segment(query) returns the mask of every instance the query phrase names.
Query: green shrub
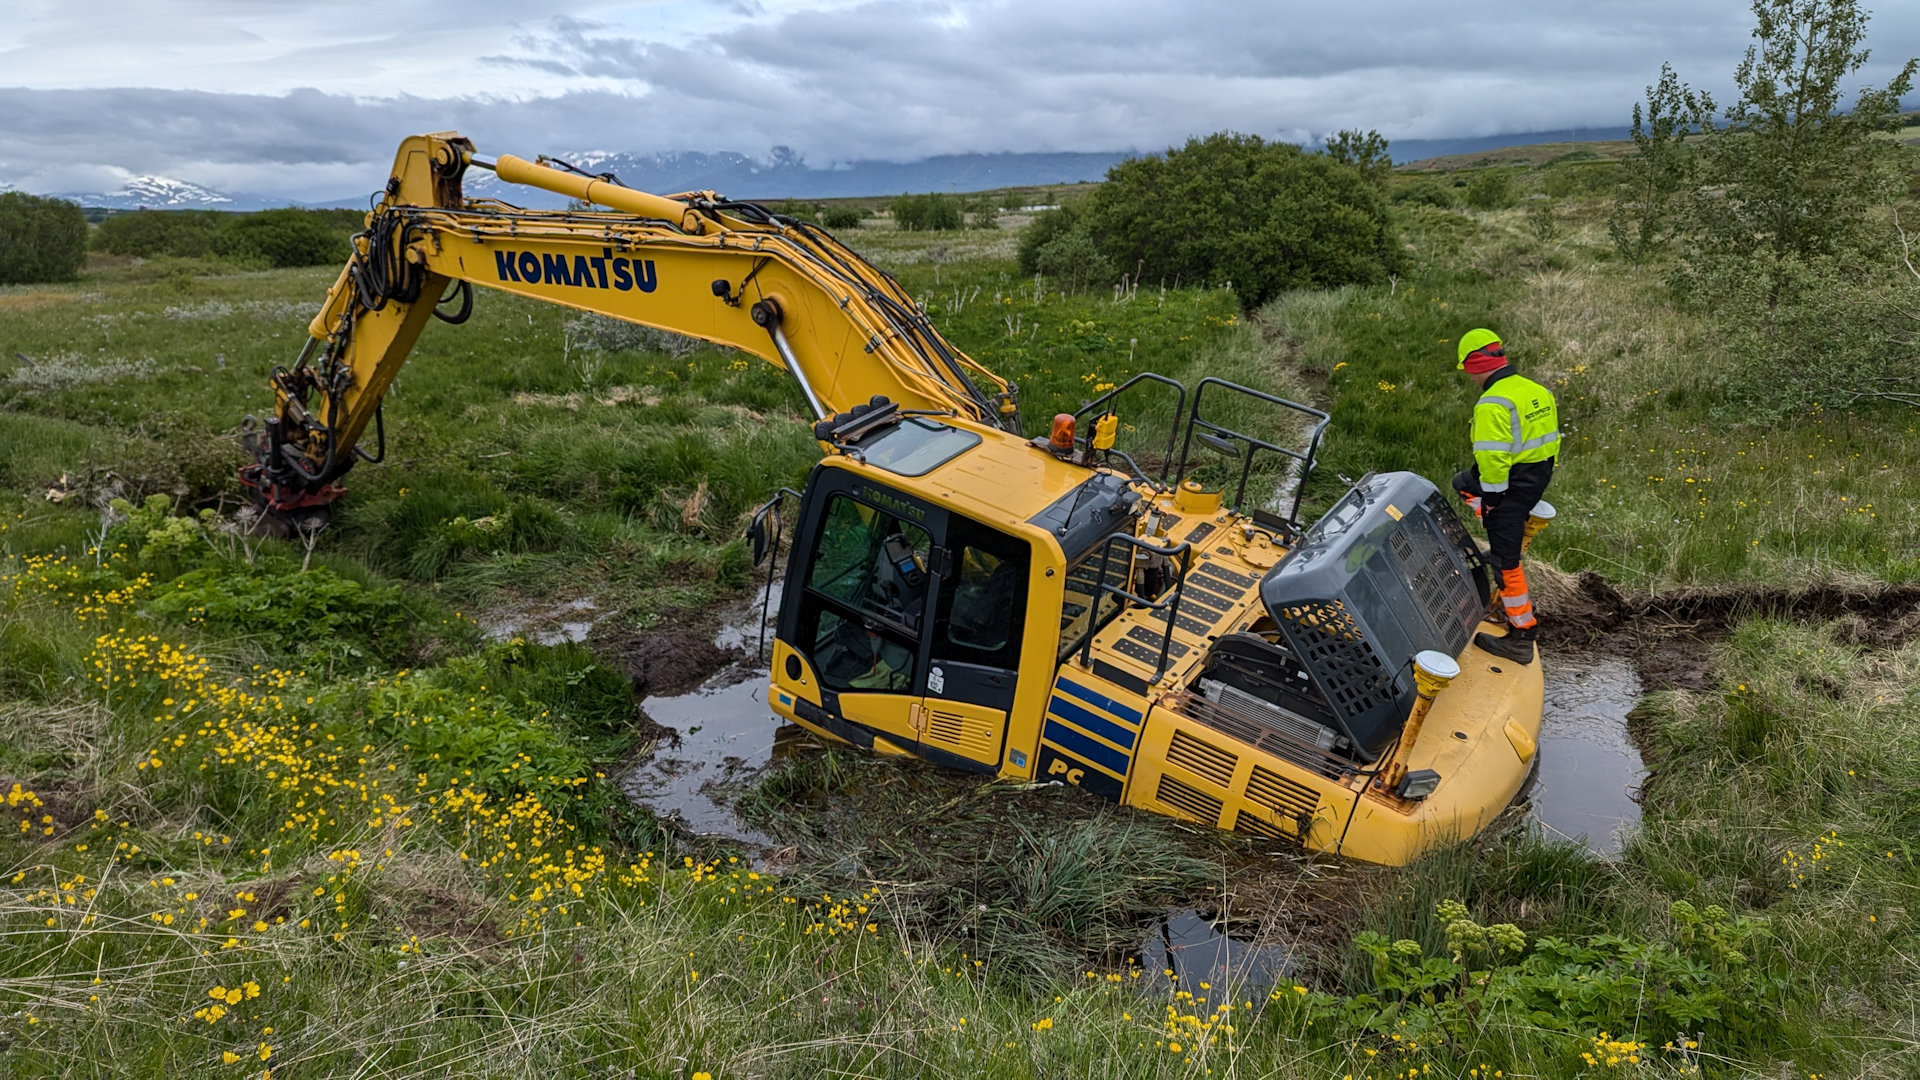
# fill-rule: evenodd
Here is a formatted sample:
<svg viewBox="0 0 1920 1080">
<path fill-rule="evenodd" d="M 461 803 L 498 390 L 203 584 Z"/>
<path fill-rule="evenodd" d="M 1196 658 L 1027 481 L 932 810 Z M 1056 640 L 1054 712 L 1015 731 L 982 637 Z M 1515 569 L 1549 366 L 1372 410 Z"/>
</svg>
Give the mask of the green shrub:
<svg viewBox="0 0 1920 1080">
<path fill-rule="evenodd" d="M 1067 252 L 1089 248 L 1061 237 L 1079 229 L 1111 267 L 1189 284 L 1232 285 L 1246 306 L 1257 305 L 1285 290 L 1383 281 L 1399 263 L 1398 243 L 1383 196 L 1359 169 L 1323 154 L 1309 154 L 1290 144 L 1266 142 L 1258 137 L 1222 133 L 1190 140 L 1185 147 L 1122 162 L 1109 170 L 1106 181 L 1076 208 L 1048 212 L 1038 218 L 1020 247 L 1021 267 L 1026 274 L 1040 272 L 1045 250 L 1058 260 Z"/>
<path fill-rule="evenodd" d="M 1621 181 L 1621 167 L 1610 163 L 1550 167 L 1545 172 L 1542 190 L 1553 198 L 1581 195 L 1588 196 L 1613 194 Z"/>
<path fill-rule="evenodd" d="M 1646 1051 L 1625 1032 L 1709 1030 L 1718 1042 L 1749 1031 L 1772 1011 L 1752 954 L 1768 930 L 1762 920 L 1732 915 L 1716 905 L 1701 911 L 1683 900 L 1670 904 L 1676 941 L 1636 940 L 1620 934 L 1603 934 L 1578 942 L 1543 936 L 1532 940 L 1514 924 L 1480 925 L 1459 901 L 1447 900 L 1437 905 L 1436 918 L 1447 939 L 1445 952 L 1430 956 L 1419 942 L 1366 931 L 1355 938 L 1356 947 L 1371 960 L 1371 977 L 1376 993 L 1344 1002 L 1376 1009 L 1363 1023 L 1383 1035 L 1403 1035 L 1438 1042 L 1470 1037 L 1501 1018 L 1510 1018 L 1610 1049 L 1619 1057 Z M 1620 1043 L 1593 1037 L 1594 1032 L 1623 1033 Z M 1334 1002 L 1322 1005 L 1331 1017 Z"/>
<path fill-rule="evenodd" d="M 620 815 L 622 798 L 611 786 L 580 783 L 591 761 L 608 761 L 629 751 L 635 738 L 635 702 L 627 678 L 597 662 L 587 648 L 570 642 L 547 647 L 516 640 L 489 645 L 480 653 L 451 659 L 439 667 L 403 674 L 376 684 L 367 711 L 376 730 L 405 747 L 410 756 L 409 771 L 439 785 L 454 779 L 502 797 L 530 791 L 568 818 L 602 828 Z"/>
<path fill-rule="evenodd" d="M 822 217 L 822 224 L 831 229 L 837 230 L 859 228 L 862 224 L 864 215 L 857 207 L 837 206 L 827 210 Z"/>
<path fill-rule="evenodd" d="M 273 570 L 262 567 L 213 566 L 189 571 L 158 588 L 148 610 L 222 634 L 256 637 L 278 650 L 294 654 L 319 653 L 338 659 L 394 661 L 405 653 L 412 618 L 396 589 L 368 588 L 325 569 Z"/>
<path fill-rule="evenodd" d="M 1077 292 L 1090 285 L 1108 282 L 1116 275 L 1113 266 L 1096 244 L 1087 229 L 1070 225 L 1075 219 L 1069 207 L 1042 217 L 1054 227 L 1043 231 L 1038 223 L 1023 237 L 1020 251 L 1022 271 L 1043 275 L 1059 283 L 1066 291 Z M 1028 243 L 1035 236 L 1039 237 L 1039 243 Z M 1058 227 L 1062 221 L 1070 224 L 1065 228 Z"/>
<path fill-rule="evenodd" d="M 1512 172 L 1504 169 L 1491 168 L 1478 171 L 1468 183 L 1466 190 L 1466 202 L 1471 208 L 1479 210 L 1495 210 L 1510 207 L 1517 201 L 1518 196 Z"/>
<path fill-rule="evenodd" d="M 79 205 L 63 200 L 39 197 L 19 192 L 0 193 L 0 284 L 68 281 L 77 278 L 86 261 L 88 227 Z"/>
<path fill-rule="evenodd" d="M 890 209 L 898 228 L 909 231 L 936 231 L 957 230 L 963 228 L 964 220 L 960 202 L 951 195 L 933 193 L 920 195 L 903 195 L 893 200 Z"/>
<path fill-rule="evenodd" d="M 1377 185 L 1386 185 L 1393 164 L 1389 151 L 1389 141 L 1376 130 L 1360 131 L 1356 129 L 1345 129 L 1326 140 L 1325 153 L 1334 159 L 1359 171 L 1368 181 Z"/>
<path fill-rule="evenodd" d="M 821 223 L 820 206 L 800 203 L 790 197 L 773 209 L 775 213 L 809 223 L 816 224 Z"/>
<path fill-rule="evenodd" d="M 141 257 L 217 258 L 278 268 L 343 263 L 349 252 L 348 237 L 359 228 L 361 216 L 351 211 L 320 211 L 286 208 L 243 214 L 215 211 L 142 211 L 108 217 L 98 228 L 94 246 L 109 253 Z"/>
<path fill-rule="evenodd" d="M 207 258 L 217 254 L 215 244 L 225 214 L 215 211 L 141 211 L 110 216 L 100 224 L 94 237 L 94 247 L 107 253 L 150 259 L 166 256 L 189 258 Z"/>
<path fill-rule="evenodd" d="M 1398 184 L 1393 188 L 1390 198 L 1395 204 L 1431 206 L 1442 209 L 1452 209 L 1458 204 L 1453 188 L 1433 178 L 1421 178 Z"/>
<path fill-rule="evenodd" d="M 344 262 L 349 252 L 347 238 L 312 212 L 296 209 L 278 209 L 240 216 L 226 224 L 219 238 L 222 253 L 244 259 L 259 259 L 276 268 L 335 264 Z"/>
</svg>

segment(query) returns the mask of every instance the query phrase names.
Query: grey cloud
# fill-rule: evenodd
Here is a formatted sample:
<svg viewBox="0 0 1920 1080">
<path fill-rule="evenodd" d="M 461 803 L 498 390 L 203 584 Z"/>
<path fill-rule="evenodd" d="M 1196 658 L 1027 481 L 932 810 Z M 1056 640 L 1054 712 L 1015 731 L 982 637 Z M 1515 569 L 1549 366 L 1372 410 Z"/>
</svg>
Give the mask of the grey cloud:
<svg viewBox="0 0 1920 1080">
<path fill-rule="evenodd" d="M 698 0 L 715 27 L 674 40 L 641 40 L 563 3 L 516 9 L 505 0 L 469 8 L 504 20 L 512 9 L 532 22 L 500 25 L 471 55 L 470 72 L 554 82 L 533 95 L 433 96 L 431 81 L 398 82 L 431 32 L 426 6 L 399 2 L 400 16 L 376 37 L 300 48 L 299 70 L 327 71 L 346 64 L 389 65 L 397 84 L 415 91 L 371 98 L 301 89 L 286 94 L 217 94 L 194 90 L 0 90 L 0 179 L 22 187 L 54 190 L 47 177 L 101 174 L 108 167 L 159 172 L 226 190 L 334 198 L 377 186 L 399 137 L 420 130 L 462 129 L 487 149 L 518 152 L 735 150 L 762 155 L 786 145 L 818 165 L 855 159 L 903 160 L 948 152 L 1157 150 L 1191 134 L 1223 129 L 1305 139 L 1347 126 L 1375 127 L 1398 139 L 1621 125 L 1642 87 L 1671 59 L 1686 79 L 1721 92 L 1748 41 L 1745 4 L 1725 0 L 1482 0 L 1480 3 L 871 0 L 848 8 L 767 15 L 755 0 Z M 1897 60 L 1920 51 L 1920 4 L 1880 12 L 1869 30 L 1876 59 L 1860 81 L 1883 81 Z"/>
</svg>

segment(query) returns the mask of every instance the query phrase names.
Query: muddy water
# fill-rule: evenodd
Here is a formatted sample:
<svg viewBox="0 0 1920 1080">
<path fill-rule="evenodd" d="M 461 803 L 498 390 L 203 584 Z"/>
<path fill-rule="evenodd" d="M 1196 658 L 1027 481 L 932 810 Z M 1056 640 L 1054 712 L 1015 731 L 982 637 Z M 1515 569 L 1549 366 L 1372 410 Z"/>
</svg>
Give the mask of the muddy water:
<svg viewBox="0 0 1920 1080">
<path fill-rule="evenodd" d="M 732 666 L 692 692 L 674 696 L 649 696 L 639 707 L 653 721 L 676 732 L 677 739 L 663 744 L 620 781 L 630 799 L 678 822 L 694 834 L 724 836 L 756 843 L 772 842 L 739 823 L 725 795 L 713 788 L 755 773 L 771 759 L 778 724 L 764 700 L 768 683 L 764 673 L 746 664 Z"/>
<path fill-rule="evenodd" d="M 531 609 L 508 612 L 483 624 L 484 635 L 491 641 L 507 641 L 516 636 L 529 637 L 540 645 L 555 645 L 564 642 L 583 643 L 597 620 L 595 600 L 583 597 L 553 608 Z"/>
<path fill-rule="evenodd" d="M 1281 980 L 1290 976 L 1294 966 L 1287 949 L 1279 946 L 1258 946 L 1230 936 L 1212 921 L 1194 909 L 1176 909 L 1151 925 L 1141 950 L 1141 963 L 1148 978 L 1193 994 L 1196 999 L 1211 998 L 1214 1004 L 1258 999 Z"/>
<path fill-rule="evenodd" d="M 676 734 L 620 779 L 627 796 L 696 834 L 727 837 L 764 845 L 773 841 L 739 823 L 721 786 L 750 776 L 767 764 L 783 729 L 765 702 L 768 681 L 763 661 L 752 659 L 760 633 L 763 605 L 769 621 L 778 614 L 779 586 L 775 583 L 770 599 L 764 589 L 748 603 L 727 614 L 714 642 L 722 650 L 745 652 L 746 658 L 718 672 L 699 687 L 685 694 L 648 696 L 639 705 L 645 716 Z"/>
<path fill-rule="evenodd" d="M 1640 809 L 1634 798 L 1647 772 L 1627 733 L 1627 716 L 1640 700 L 1643 690 L 1630 662 L 1622 659 L 1559 654 L 1545 659 L 1545 706 L 1536 768 L 1521 796 L 1530 802 L 1530 818 L 1541 831 L 1552 836 L 1583 841 L 1594 852 L 1607 857 L 1619 854 L 1622 833 L 1639 821 Z"/>
<path fill-rule="evenodd" d="M 783 582 L 777 578 L 769 587 L 763 586 L 747 604 L 729 614 L 715 637 L 715 645 L 724 650 L 739 650 L 750 654 L 763 647 L 770 648 L 781 601 Z M 764 612 L 765 621 L 763 637 L 761 620 Z"/>
</svg>

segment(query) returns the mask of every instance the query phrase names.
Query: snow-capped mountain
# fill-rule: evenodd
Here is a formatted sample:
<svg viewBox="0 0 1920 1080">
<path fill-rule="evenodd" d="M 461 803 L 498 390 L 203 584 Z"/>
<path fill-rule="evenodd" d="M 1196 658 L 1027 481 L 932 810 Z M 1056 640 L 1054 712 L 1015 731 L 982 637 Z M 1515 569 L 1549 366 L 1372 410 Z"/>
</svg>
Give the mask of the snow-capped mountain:
<svg viewBox="0 0 1920 1080">
<path fill-rule="evenodd" d="M 197 209 L 243 211 L 297 205 L 293 200 L 225 193 L 191 182 L 158 175 L 146 175 L 130 178 L 117 191 L 102 193 L 58 193 L 55 197 L 71 200 L 84 206 L 126 210 L 139 209 Z"/>
<path fill-rule="evenodd" d="M 766 160 L 734 152 L 681 151 L 640 154 L 605 151 L 554 152 L 550 155 L 591 174 L 611 172 L 626 186 L 664 194 L 711 189 L 733 198 L 823 198 L 885 195 L 913 191 L 974 191 L 1005 187 L 1099 180 L 1109 166 L 1129 155 L 1118 153 L 1018 153 L 945 155 L 907 163 L 872 161 L 841 163 L 822 168 L 812 167 L 784 147 L 776 147 Z M 464 179 L 464 192 L 473 197 L 494 197 L 529 207 L 563 206 L 565 199 L 536 190 L 502 184 L 491 173 L 471 168 Z"/>
</svg>

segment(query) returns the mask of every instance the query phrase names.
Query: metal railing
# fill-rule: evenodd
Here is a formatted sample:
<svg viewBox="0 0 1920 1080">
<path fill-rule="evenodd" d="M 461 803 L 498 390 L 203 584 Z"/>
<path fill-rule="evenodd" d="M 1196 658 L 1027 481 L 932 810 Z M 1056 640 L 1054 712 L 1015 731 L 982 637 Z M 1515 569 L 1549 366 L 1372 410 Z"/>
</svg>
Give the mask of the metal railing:
<svg viewBox="0 0 1920 1080">
<path fill-rule="evenodd" d="M 1168 610 L 1167 624 L 1152 681 L 1157 681 L 1167 668 L 1167 659 L 1191 561 L 1192 542 L 1184 540 L 1167 546 L 1151 543 L 1127 533 L 1116 533 L 1109 536 L 1101 548 L 1100 567 L 1090 605 L 1088 628 L 1080 647 L 1082 667 L 1090 665 L 1092 643 L 1099 629 L 1100 601 L 1104 595 L 1111 593 L 1120 599 L 1122 612 L 1129 602 L 1152 611 Z M 1124 544 L 1153 554 L 1169 557 L 1180 556 L 1179 571 L 1169 598 L 1155 601 L 1112 584 L 1106 577 L 1115 544 Z"/>
<path fill-rule="evenodd" d="M 1240 463 L 1238 483 L 1229 508 L 1242 512 L 1255 454 L 1264 452 L 1290 458 L 1298 464 L 1298 479 L 1294 486 L 1291 506 L 1283 524 L 1294 531 L 1299 528 L 1298 515 L 1306 484 L 1314 467 L 1318 444 L 1331 417 L 1325 412 L 1229 381 L 1210 376 L 1201 380 L 1195 390 L 1180 455 L 1177 478 L 1185 479 L 1191 448 L 1196 431 L 1204 444 L 1222 453 L 1235 455 Z M 1202 414 L 1202 404 L 1208 386 L 1218 386 L 1266 403 L 1302 413 L 1312 419 L 1304 449 L 1294 449 L 1277 445 L 1206 419 Z M 1257 508 L 1253 514 L 1256 521 L 1269 516 Z"/>
<path fill-rule="evenodd" d="M 1162 458 L 1158 479 L 1163 486 L 1166 481 L 1167 471 L 1172 462 L 1174 445 L 1178 439 L 1182 416 L 1185 411 L 1187 391 L 1183 384 L 1171 378 L 1151 372 L 1144 372 L 1136 375 L 1099 398 L 1083 406 L 1074 413 L 1077 431 L 1085 432 L 1087 445 L 1091 447 L 1091 428 L 1079 422 L 1087 417 L 1103 415 L 1119 397 L 1135 386 L 1144 382 L 1152 382 L 1171 387 L 1178 393 L 1173 420 L 1169 428 L 1166 451 Z M 1124 459 L 1136 477 L 1148 479 L 1131 457 L 1115 449 L 1108 451 Z"/>
</svg>

